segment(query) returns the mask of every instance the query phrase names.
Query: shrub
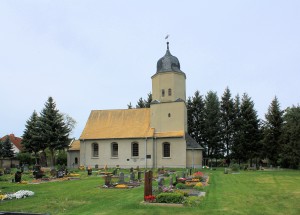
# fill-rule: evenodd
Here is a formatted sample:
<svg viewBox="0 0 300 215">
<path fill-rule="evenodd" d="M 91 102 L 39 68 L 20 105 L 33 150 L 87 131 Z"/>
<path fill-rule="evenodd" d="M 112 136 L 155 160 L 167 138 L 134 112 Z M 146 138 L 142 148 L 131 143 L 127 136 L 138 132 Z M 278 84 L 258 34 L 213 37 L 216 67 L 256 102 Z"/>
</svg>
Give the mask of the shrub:
<svg viewBox="0 0 300 215">
<path fill-rule="evenodd" d="M 178 193 L 179 193 L 186 197 L 188 196 L 188 192 L 181 190 L 176 190 L 173 192 Z"/>
<path fill-rule="evenodd" d="M 193 196 L 189 196 L 191 197 L 187 197 L 184 201 L 183 204 L 185 205 L 183 206 L 192 207 L 196 207 L 200 205 L 200 202 L 201 198 L 199 197 Z"/>
<path fill-rule="evenodd" d="M 176 183 L 176 188 L 179 189 L 185 189 L 186 187 L 186 185 L 182 183 L 178 183 L 177 185 Z"/>
<path fill-rule="evenodd" d="M 176 193 L 176 192 L 174 193 L 160 193 L 160 194 L 156 196 L 156 202 L 161 203 L 182 203 L 184 199 L 184 195 L 180 193 Z"/>
</svg>

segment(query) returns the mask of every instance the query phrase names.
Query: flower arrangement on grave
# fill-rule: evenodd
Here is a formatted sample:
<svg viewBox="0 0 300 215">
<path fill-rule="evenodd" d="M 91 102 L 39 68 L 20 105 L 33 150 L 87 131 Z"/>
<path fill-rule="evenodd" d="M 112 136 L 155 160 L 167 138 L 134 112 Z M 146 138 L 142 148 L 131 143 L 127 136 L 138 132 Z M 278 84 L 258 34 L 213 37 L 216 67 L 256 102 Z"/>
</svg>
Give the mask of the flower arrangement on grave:
<svg viewBox="0 0 300 215">
<path fill-rule="evenodd" d="M 155 202 L 156 197 L 153 195 L 147 195 L 149 196 L 145 196 L 145 198 L 144 198 L 146 202 L 152 202 L 150 203 Z"/>
<path fill-rule="evenodd" d="M 85 170 L 85 167 L 82 165 L 77 168 L 80 170 Z"/>
<path fill-rule="evenodd" d="M 127 188 L 129 187 L 125 184 L 119 184 L 114 187 L 118 188 Z"/>
<path fill-rule="evenodd" d="M 18 199 L 29 197 L 34 195 L 34 192 L 27 190 L 21 190 L 14 193 L 10 194 L 1 194 L 0 196 L 0 200 L 11 199 L 15 198 Z"/>
<path fill-rule="evenodd" d="M 76 177 L 80 176 L 80 174 L 72 173 L 70 173 L 66 176 L 69 177 Z"/>
<path fill-rule="evenodd" d="M 199 172 L 195 172 L 193 175 L 193 178 L 201 180 L 203 178 L 204 174 L 202 172 L 198 171 Z"/>
<path fill-rule="evenodd" d="M 188 179 L 184 178 L 180 178 L 176 179 L 179 180 L 176 182 L 181 183 L 186 183 L 184 182 Z"/>
</svg>

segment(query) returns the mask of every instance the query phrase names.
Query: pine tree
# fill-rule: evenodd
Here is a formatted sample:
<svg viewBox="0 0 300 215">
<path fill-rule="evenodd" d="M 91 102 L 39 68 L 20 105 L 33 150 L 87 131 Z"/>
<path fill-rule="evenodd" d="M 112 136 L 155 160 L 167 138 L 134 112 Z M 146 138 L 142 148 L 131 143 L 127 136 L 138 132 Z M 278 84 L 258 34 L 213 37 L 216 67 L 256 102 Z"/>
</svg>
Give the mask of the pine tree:
<svg viewBox="0 0 300 215">
<path fill-rule="evenodd" d="M 284 111 L 280 110 L 280 105 L 278 101 L 277 97 L 275 97 L 268 109 L 268 113 L 265 116 L 266 120 L 264 124 L 264 137 L 263 141 L 264 147 L 263 146 L 264 155 L 268 158 L 272 165 L 277 166 L 278 158 L 279 160 L 280 146 L 280 139 L 282 131 L 283 121 L 283 112 Z"/>
<path fill-rule="evenodd" d="M 21 143 L 24 147 L 26 151 L 31 152 L 33 152 L 35 155 L 36 165 L 38 162 L 37 155 L 39 151 L 44 151 L 46 148 L 47 147 L 43 142 L 39 134 L 38 119 L 39 121 L 38 114 L 35 112 L 37 111 L 34 111 L 29 119 L 29 120 L 26 121 L 25 129 L 22 137 L 22 141 Z"/>
<path fill-rule="evenodd" d="M 241 108 L 240 98 L 238 94 L 237 94 L 234 101 L 234 117 L 235 119 L 233 123 L 233 129 L 234 129 L 233 133 L 232 152 L 232 157 L 239 161 L 238 162 L 240 165 L 240 161 L 245 159 L 245 156 L 243 151 L 242 132 L 243 134 L 242 127 Z"/>
<path fill-rule="evenodd" d="M 38 123 L 38 126 L 40 130 L 40 133 L 42 141 L 46 144 L 48 149 L 49 149 L 51 156 L 51 165 L 53 166 L 55 165 L 54 154 L 55 151 L 67 148 L 70 140 L 69 141 L 68 135 L 69 137 L 70 130 L 64 121 L 63 115 L 59 113 L 60 112 L 56 109 L 56 105 L 52 98 L 53 97 L 49 97 L 47 103 L 46 101 L 44 109 L 41 112 Z"/>
<path fill-rule="evenodd" d="M 136 107 L 137 108 L 145 108 L 146 106 L 146 105 L 142 97 L 138 100 Z"/>
<path fill-rule="evenodd" d="M 3 156 L 3 143 L 0 138 L 0 158 L 4 157 Z"/>
<path fill-rule="evenodd" d="M 204 103 L 203 98 L 199 91 L 196 91 L 193 97 L 188 99 L 187 104 L 188 125 L 188 132 L 192 138 L 193 137 L 202 147 L 204 147 L 202 131 L 204 126 Z"/>
<path fill-rule="evenodd" d="M 7 137 L 4 141 L 2 145 L 2 157 L 7 158 L 13 158 L 15 155 L 13 150 L 13 146 L 9 138 L 9 135 L 7 135 Z"/>
<path fill-rule="evenodd" d="M 252 166 L 252 159 L 259 155 L 258 154 L 260 149 L 260 139 L 259 122 L 256 110 L 254 108 L 254 104 L 250 97 L 245 93 L 244 93 L 242 98 L 241 109 L 242 134 L 243 147 L 242 152 L 243 150 L 245 154 L 245 158 L 250 159 L 250 166 Z"/>
<path fill-rule="evenodd" d="M 283 131 L 281 141 L 281 149 L 280 158 L 281 162 L 280 162 L 283 167 L 296 168 L 294 169 L 299 168 L 300 164 L 300 107 L 299 105 L 297 106 L 292 106 L 291 108 L 287 108 L 286 112 L 284 115 L 284 120 Z"/>
<path fill-rule="evenodd" d="M 235 116 L 234 109 L 234 103 L 232 97 L 231 99 L 231 94 L 229 89 L 228 86 L 225 90 L 223 95 L 221 99 L 221 104 L 220 108 L 221 114 L 221 138 L 224 145 L 227 159 L 229 159 L 231 151 L 233 139 L 234 127 Z"/>
<path fill-rule="evenodd" d="M 127 105 L 128 109 L 132 109 L 132 105 L 131 102 L 128 104 Z"/>
<path fill-rule="evenodd" d="M 209 91 L 206 96 L 205 98 L 204 105 L 205 103 L 204 110 L 204 122 L 203 139 L 206 150 L 206 155 L 210 158 L 219 158 L 221 155 L 222 147 L 220 139 L 220 105 L 217 94 L 215 92 Z"/>
</svg>

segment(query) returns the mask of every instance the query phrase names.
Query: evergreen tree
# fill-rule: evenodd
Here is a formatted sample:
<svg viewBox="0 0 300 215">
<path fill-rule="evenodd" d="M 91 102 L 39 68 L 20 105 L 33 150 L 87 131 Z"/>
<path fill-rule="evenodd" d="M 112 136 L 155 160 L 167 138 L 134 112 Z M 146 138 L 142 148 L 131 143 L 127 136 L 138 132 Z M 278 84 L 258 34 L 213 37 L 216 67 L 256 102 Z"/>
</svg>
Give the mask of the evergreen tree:
<svg viewBox="0 0 300 215">
<path fill-rule="evenodd" d="M 48 149 L 49 149 L 51 156 L 51 165 L 53 166 L 55 165 L 54 154 L 55 151 L 67 148 L 70 140 L 69 141 L 68 135 L 69 137 L 70 130 L 64 121 L 63 115 L 59 113 L 60 112 L 56 109 L 56 105 L 52 98 L 53 97 L 49 97 L 47 103 L 46 101 L 44 109 L 41 112 L 38 123 L 38 126 L 40 130 L 40 134 L 42 141 L 46 144 Z"/>
<path fill-rule="evenodd" d="M 296 107 L 294 106 L 290 108 L 287 108 L 286 112 L 284 115 L 284 121 L 282 137 L 281 142 L 281 152 L 280 156 L 281 164 L 284 167 L 295 168 L 299 168 L 300 166 L 300 107 L 299 105 Z"/>
<path fill-rule="evenodd" d="M 234 109 L 234 103 L 232 97 L 231 99 L 231 94 L 229 89 L 228 86 L 225 90 L 223 95 L 221 99 L 221 104 L 220 108 L 221 116 L 221 138 L 224 145 L 227 159 L 229 159 L 231 151 L 233 139 L 234 127 L 235 116 Z"/>
<path fill-rule="evenodd" d="M 188 98 L 187 105 L 188 129 L 188 133 L 203 147 L 204 147 L 202 131 L 204 126 L 204 103 L 203 98 L 199 91 L 195 91 L 194 95 L 192 98 Z"/>
<path fill-rule="evenodd" d="M 141 97 L 138 101 L 136 107 L 137 108 L 150 108 L 150 107 L 152 100 L 152 96 L 151 92 L 147 95 L 147 99 L 146 100 Z"/>
<path fill-rule="evenodd" d="M 132 109 L 132 105 L 131 102 L 128 104 L 127 105 L 128 109 Z"/>
<path fill-rule="evenodd" d="M 252 159 L 259 155 L 258 154 L 260 150 L 260 139 L 259 122 L 256 110 L 254 108 L 254 104 L 250 97 L 245 93 L 244 93 L 242 98 L 241 109 L 242 134 L 243 148 L 242 150 L 245 154 L 245 158 L 250 159 L 250 166 L 252 166 Z"/>
<path fill-rule="evenodd" d="M 147 98 L 145 101 L 144 99 L 145 105 L 146 108 L 150 108 L 150 107 L 152 100 L 152 93 L 150 93 L 152 92 L 148 93 Z"/>
<path fill-rule="evenodd" d="M 26 152 L 33 152 L 35 156 L 36 165 L 38 162 L 38 153 L 39 151 L 43 151 L 46 149 L 47 145 L 44 144 L 39 134 L 40 134 L 38 124 L 39 117 L 38 119 L 38 115 L 35 110 L 29 119 L 29 120 L 26 121 L 25 129 L 22 137 L 22 141 L 21 143 L 24 147 Z"/>
<path fill-rule="evenodd" d="M 279 160 L 280 146 L 280 139 L 282 131 L 283 121 L 283 111 L 280 110 L 280 106 L 277 97 L 275 97 L 268 109 L 268 113 L 264 115 L 266 120 L 264 123 L 264 128 L 263 137 L 264 135 L 263 143 L 264 155 L 268 158 L 272 165 L 277 166 L 278 158 Z"/>
<path fill-rule="evenodd" d="M 205 98 L 204 105 L 204 122 L 203 139 L 207 157 L 212 159 L 213 158 L 219 158 L 221 155 L 222 147 L 220 139 L 220 133 L 221 129 L 220 124 L 220 105 L 217 94 L 215 92 L 209 91 L 206 96 Z"/>
<path fill-rule="evenodd" d="M 146 105 L 142 97 L 138 100 L 136 107 L 137 108 L 145 108 L 146 106 Z"/>
<path fill-rule="evenodd" d="M 7 135 L 7 137 L 4 141 L 2 145 L 2 157 L 5 158 L 13 158 L 15 155 L 13 150 L 13 146 L 9 138 L 9 135 Z"/>
<path fill-rule="evenodd" d="M 243 134 L 242 127 L 241 108 L 241 104 L 239 95 L 237 94 L 234 101 L 234 115 L 235 119 L 233 123 L 233 129 L 234 129 L 233 133 L 232 152 L 232 157 L 236 159 L 237 160 L 238 160 L 239 165 L 241 160 L 245 160 L 245 155 L 243 149 L 242 132 Z"/>
<path fill-rule="evenodd" d="M 0 138 L 0 158 L 4 157 L 3 156 L 3 143 Z"/>
</svg>

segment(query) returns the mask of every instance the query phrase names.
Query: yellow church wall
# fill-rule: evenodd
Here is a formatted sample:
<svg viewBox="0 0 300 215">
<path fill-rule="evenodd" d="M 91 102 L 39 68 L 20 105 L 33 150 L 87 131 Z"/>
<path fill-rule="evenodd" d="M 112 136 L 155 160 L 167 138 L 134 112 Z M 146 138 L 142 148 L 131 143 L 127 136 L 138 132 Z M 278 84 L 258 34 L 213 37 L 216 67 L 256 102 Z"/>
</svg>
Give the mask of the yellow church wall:
<svg viewBox="0 0 300 215">
<path fill-rule="evenodd" d="M 121 168 L 142 167 L 140 168 L 152 167 L 152 143 L 152 139 L 148 139 L 119 139 L 97 140 L 81 140 L 80 155 L 80 164 L 86 166 L 90 166 L 94 167 L 96 165 L 103 168 L 106 164 L 109 167 L 116 167 L 118 164 Z M 132 143 L 139 143 L 139 156 L 135 157 L 132 157 L 131 152 Z M 92 157 L 92 143 L 97 143 L 99 147 L 99 157 Z M 118 156 L 116 157 L 112 156 L 112 143 L 118 143 Z M 146 159 L 146 154 L 151 155 L 151 159 Z"/>
<path fill-rule="evenodd" d="M 157 155 L 155 160 L 156 166 L 154 167 L 159 168 L 163 167 L 180 168 L 185 168 L 186 166 L 186 147 L 185 140 L 182 136 L 182 138 L 168 138 L 156 139 L 156 145 L 155 150 Z M 164 142 L 170 143 L 170 157 L 165 158 L 164 156 L 163 158 L 163 143 L 166 143 Z"/>
<path fill-rule="evenodd" d="M 179 98 L 180 98 L 185 101 L 186 100 L 186 96 L 185 88 L 186 90 L 185 81 L 185 75 L 184 73 L 174 72 L 165 72 L 163 73 L 157 73 L 153 76 L 152 77 L 152 96 L 153 100 L 157 100 L 161 102 L 167 102 L 174 101 Z M 168 95 L 168 89 L 172 89 L 172 92 L 171 96 Z M 166 90 L 165 91 L 165 95 L 163 97 L 162 94 L 162 89 Z"/>
<path fill-rule="evenodd" d="M 173 103 L 168 103 L 152 104 L 150 109 L 151 118 L 151 122 L 150 127 L 155 128 L 155 132 L 177 131 L 187 131 L 186 107 L 184 102 L 171 102 Z"/>
<path fill-rule="evenodd" d="M 202 168 L 202 150 L 190 149 L 189 149 L 186 151 L 187 155 L 187 159 L 186 164 L 187 168 Z"/>
</svg>

